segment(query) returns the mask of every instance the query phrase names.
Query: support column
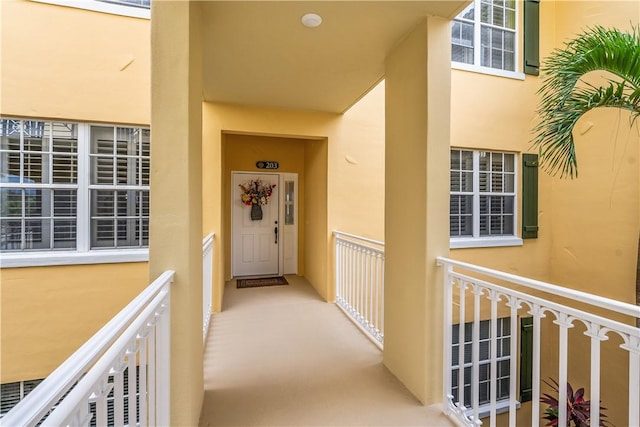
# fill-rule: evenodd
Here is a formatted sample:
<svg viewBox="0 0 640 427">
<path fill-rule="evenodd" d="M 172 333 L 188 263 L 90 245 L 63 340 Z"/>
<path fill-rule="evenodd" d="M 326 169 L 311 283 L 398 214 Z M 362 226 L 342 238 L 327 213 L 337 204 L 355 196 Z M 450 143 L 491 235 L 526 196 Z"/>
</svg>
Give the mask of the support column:
<svg viewBox="0 0 640 427">
<path fill-rule="evenodd" d="M 386 70 L 385 229 L 385 330 L 384 363 L 422 403 L 431 404 L 442 401 L 443 306 L 442 271 L 436 265 L 435 257 L 449 254 L 449 181 L 450 121 L 450 22 L 437 17 L 427 17 L 386 59 Z"/>
<path fill-rule="evenodd" d="M 201 19 L 200 4 L 190 1 L 152 1 L 151 37 L 152 43 L 151 160 L 150 279 L 154 279 L 166 269 L 176 270 L 171 299 L 171 338 L 170 412 L 171 425 L 198 425 L 203 395 L 202 300 L 202 138 Z"/>
</svg>

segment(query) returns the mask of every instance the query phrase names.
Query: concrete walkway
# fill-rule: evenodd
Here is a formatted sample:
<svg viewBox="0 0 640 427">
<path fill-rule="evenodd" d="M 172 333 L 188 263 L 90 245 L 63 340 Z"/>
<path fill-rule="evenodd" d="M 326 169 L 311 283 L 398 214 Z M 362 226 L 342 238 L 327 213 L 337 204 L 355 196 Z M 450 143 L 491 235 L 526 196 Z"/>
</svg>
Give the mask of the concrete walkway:
<svg viewBox="0 0 640 427">
<path fill-rule="evenodd" d="M 382 364 L 382 354 L 345 316 L 335 305 L 324 302 L 303 277 L 287 276 L 291 285 L 244 289 L 235 289 L 235 281 L 227 283 L 225 292 L 223 312 L 214 315 L 204 354 L 205 395 L 200 422 L 200 426 L 452 426 L 451 422 L 441 414 L 439 407 L 424 408 Z"/>
</svg>

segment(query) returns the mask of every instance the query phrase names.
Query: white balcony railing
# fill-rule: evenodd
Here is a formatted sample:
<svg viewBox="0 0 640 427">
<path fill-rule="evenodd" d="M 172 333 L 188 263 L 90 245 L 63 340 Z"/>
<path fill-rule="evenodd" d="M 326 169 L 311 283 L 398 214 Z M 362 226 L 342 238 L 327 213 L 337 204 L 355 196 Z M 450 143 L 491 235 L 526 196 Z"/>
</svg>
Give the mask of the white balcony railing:
<svg viewBox="0 0 640 427">
<path fill-rule="evenodd" d="M 611 364 L 610 359 L 601 358 L 602 343 L 613 337 L 613 342 L 605 352 L 608 357 L 617 352 L 616 360 L 628 359 L 628 383 L 617 394 L 628 399 L 628 426 L 640 426 L 640 328 L 635 327 L 635 320 L 640 317 L 640 307 L 546 283 L 439 257 L 437 262 L 445 268 L 445 305 L 443 406 L 446 414 L 467 426 L 480 424 L 480 416 L 488 412 L 490 425 L 495 425 L 498 408 L 502 405 L 508 412 L 509 426 L 516 426 L 518 351 L 518 342 L 523 340 L 517 323 L 519 316 L 532 317 L 531 388 L 531 420 L 523 423 L 539 426 L 543 415 L 540 408 L 541 380 L 541 352 L 555 360 L 553 367 L 543 371 L 546 378 L 551 370 L 558 384 L 558 427 L 567 426 L 567 384 L 569 376 L 579 370 L 590 374 L 589 384 L 574 385 L 587 388 L 590 401 L 590 426 L 600 426 L 601 376 L 603 381 L 610 378 L 602 377 L 601 368 Z M 572 348 L 590 348 L 590 356 L 581 354 L 570 359 L 569 335 Z M 489 403 L 482 407 L 478 397 L 489 394 Z M 480 335 L 481 322 L 485 322 L 484 340 Z M 575 327 L 584 334 L 569 334 L 569 330 Z M 511 331 L 508 339 L 501 338 L 501 331 Z M 458 325 L 456 337 L 452 332 L 454 323 Z M 482 367 L 481 353 L 488 357 Z M 627 382 L 626 376 L 612 381 Z M 507 397 L 499 402 L 498 393 Z M 617 372 L 626 372 L 623 365 Z M 462 360 L 464 368 L 458 369 Z M 495 279 L 498 284 L 487 281 Z"/>
<path fill-rule="evenodd" d="M 206 339 L 212 313 L 212 292 L 213 270 L 213 248 L 214 234 L 212 233 L 204 237 L 202 250 L 203 258 L 203 341 Z"/>
<path fill-rule="evenodd" d="M 384 243 L 342 232 L 334 231 L 335 247 L 336 293 L 336 303 L 372 340 L 378 347 L 382 348 L 384 336 Z"/>
<path fill-rule="evenodd" d="M 170 288 L 174 275 L 174 271 L 167 271 L 154 281 L 19 403 L 0 420 L 0 426 L 34 426 L 121 425 L 169 425 L 170 371 Z"/>
</svg>

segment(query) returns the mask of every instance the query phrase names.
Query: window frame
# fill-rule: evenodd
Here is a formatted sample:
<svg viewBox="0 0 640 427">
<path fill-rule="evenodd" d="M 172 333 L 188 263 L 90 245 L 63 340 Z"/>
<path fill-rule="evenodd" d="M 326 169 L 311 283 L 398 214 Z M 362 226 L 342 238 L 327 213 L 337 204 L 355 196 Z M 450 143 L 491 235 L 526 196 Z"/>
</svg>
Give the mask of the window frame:
<svg viewBox="0 0 640 427">
<path fill-rule="evenodd" d="M 469 248 L 495 247 L 518 246 L 523 245 L 523 239 L 518 235 L 519 219 L 518 201 L 521 196 L 518 190 L 519 176 L 519 154 L 515 152 L 496 150 L 488 150 L 472 148 L 451 147 L 450 151 L 456 150 L 465 151 L 469 151 L 473 153 L 473 166 L 472 170 L 473 178 L 473 186 L 472 191 L 453 191 L 450 184 L 449 189 L 450 197 L 462 193 L 472 196 L 472 236 L 450 236 L 450 249 Z M 496 192 L 498 195 L 513 196 L 513 235 L 505 235 L 481 236 L 479 230 L 480 218 L 480 205 L 479 200 L 480 196 L 493 194 L 493 192 L 485 193 L 480 191 L 479 178 L 480 173 L 479 166 L 479 158 L 481 152 L 489 153 L 508 154 L 513 156 L 514 172 L 513 192 Z M 451 221 L 451 211 L 449 217 Z"/>
<path fill-rule="evenodd" d="M 136 18 L 145 19 L 151 19 L 150 8 L 140 6 L 123 4 L 111 3 L 98 0 L 86 0 L 82 1 L 76 0 L 29 0 L 34 2 L 54 5 L 86 10 L 109 14 Z"/>
<path fill-rule="evenodd" d="M 122 246 L 126 249 L 137 247 L 149 247 L 142 244 L 144 239 L 145 205 L 145 198 L 142 194 L 146 192 L 146 230 L 148 242 L 149 222 L 149 206 L 150 144 L 150 130 L 146 128 L 120 125 L 89 125 L 87 145 L 89 150 L 87 163 L 90 173 L 88 185 L 89 219 L 89 250 L 100 250 L 111 249 L 118 250 L 121 222 L 126 221 L 125 233 L 129 236 L 126 240 L 137 240 L 131 237 L 137 230 L 140 234 L 140 244 Z M 113 230 L 113 246 L 99 244 L 98 231 L 93 228 L 93 221 L 100 222 L 112 222 Z M 113 193 L 113 207 L 111 216 L 99 213 L 99 208 L 93 210 L 94 194 L 98 200 L 101 193 Z M 112 134 L 112 139 L 102 140 L 115 143 L 107 145 L 111 152 L 101 151 L 97 144 L 101 141 L 99 134 L 105 131 Z M 128 130 L 137 130 L 137 141 L 119 139 L 118 132 L 123 131 L 125 135 Z M 126 182 L 120 184 L 119 166 L 122 161 L 126 162 Z M 105 171 L 104 166 L 100 166 L 100 159 L 107 160 L 106 165 L 111 163 L 106 180 L 100 177 L 100 173 Z M 120 193 L 125 193 L 124 202 L 126 214 L 120 213 Z M 145 144 L 143 140 L 146 130 L 146 155 L 144 148 Z M 91 151 L 95 142 L 97 152 Z M 117 146 L 120 142 L 125 142 L 126 146 Z M 131 229 L 131 225 L 136 223 L 137 227 Z M 127 153 L 120 152 L 123 147 Z M 95 141 L 93 132 L 95 127 Z M 112 239 L 105 239 L 104 243 Z M 148 160 L 145 166 L 144 160 Z M 133 164 L 137 165 L 130 169 Z"/>
<path fill-rule="evenodd" d="M 2 117 L 2 120 L 39 121 L 47 123 L 56 123 L 60 122 L 78 125 L 76 154 L 77 182 L 73 184 L 67 184 L 63 186 L 76 189 L 76 243 L 75 248 L 69 248 L 4 252 L 0 252 L 0 268 L 65 265 L 136 262 L 144 262 L 149 260 L 148 246 L 116 248 L 91 248 L 91 189 L 96 186 L 91 185 L 91 159 L 90 148 L 92 127 L 135 128 L 143 130 L 150 130 L 149 126 L 81 122 L 66 120 L 49 120 L 37 118 Z M 58 184 L 38 184 L 39 189 L 57 188 Z M 24 184 L 3 184 L 1 188 L 8 188 L 19 187 Z M 150 185 L 137 187 L 139 191 L 150 191 Z M 132 186 L 124 186 L 124 191 Z M 26 184 L 31 188 L 32 184 Z"/>
<path fill-rule="evenodd" d="M 19 244 L 21 248 L 25 243 L 49 246 L 36 248 L 43 251 L 76 250 L 77 206 L 78 170 L 78 129 L 76 123 L 65 121 L 47 121 L 27 119 L 2 118 L 8 126 L 3 126 L 3 133 L 8 130 L 14 131 L 6 135 L 7 146 L 0 147 L 0 162 L 7 167 L 7 173 L 2 174 L 0 203 L 3 207 L 0 217 L 4 217 L 9 224 L 4 225 L 12 228 L 19 222 Z M 73 224 L 69 235 L 64 239 L 64 223 Z M 15 210 L 10 207 L 12 202 L 18 202 L 20 214 L 15 216 Z M 2 233 L 3 243 L 13 245 L 17 242 L 11 240 L 5 241 Z M 66 207 L 64 193 L 68 193 L 67 197 Z M 5 211 L 5 202 L 10 206 Z M 60 238 L 56 239 L 56 233 L 60 233 Z M 36 229 L 27 231 L 31 226 Z M 34 234 L 40 238 L 33 239 Z"/>
<path fill-rule="evenodd" d="M 469 7 L 474 4 L 475 10 L 473 22 L 474 26 L 474 41 L 473 45 L 474 51 L 474 60 L 472 64 L 462 62 L 454 61 L 452 56 L 451 63 L 452 69 L 472 72 L 520 80 L 525 80 L 525 74 L 522 69 L 521 60 L 523 53 L 523 45 L 522 41 L 523 33 L 522 27 L 523 13 L 522 0 L 515 0 L 515 28 L 512 30 L 505 27 L 497 27 L 492 24 L 482 23 L 480 15 L 481 5 L 482 0 L 473 0 L 473 2 L 457 15 L 452 21 L 452 27 L 456 21 L 469 23 L 471 20 L 462 17 Z M 515 35 L 514 71 L 490 67 L 481 65 L 481 27 L 484 25 L 493 28 L 504 28 L 505 30 L 512 31 Z M 451 40 L 451 46 L 455 45 Z"/>
<path fill-rule="evenodd" d="M 514 339 L 514 331 L 510 331 L 508 335 L 504 335 L 505 325 L 510 325 L 510 317 L 496 318 L 499 323 L 498 327 L 499 335 L 495 338 L 499 340 L 507 338 Z M 453 394 L 453 383 L 454 371 L 460 368 L 460 362 L 457 366 L 453 364 L 453 357 L 458 354 L 459 343 L 454 344 L 452 339 L 451 348 L 451 353 L 452 357 L 450 374 L 452 378 L 450 394 L 457 398 L 458 394 Z M 509 396 L 496 399 L 496 414 L 508 412 L 509 408 Z M 478 412 L 480 418 L 484 418 L 490 415 L 490 410 L 491 404 L 490 401 L 485 403 L 479 403 Z M 479 367 L 483 365 L 491 364 L 491 356 L 489 353 L 487 359 L 479 359 Z M 502 355 L 497 357 L 496 362 L 512 360 L 512 355 Z M 461 324 L 454 324 L 452 327 L 452 338 L 457 338 L 460 336 L 453 329 L 456 325 L 459 329 Z M 472 344 L 473 340 L 473 331 L 468 342 L 465 330 L 465 340 L 464 345 Z M 473 367 L 473 362 L 463 362 L 462 365 L 464 369 Z M 473 409 L 470 405 L 466 411 L 467 416 L 473 415 Z M 520 409 L 521 405 L 521 401 L 516 401 L 516 409 Z M 491 342 L 491 337 L 484 339 L 480 339 L 481 343 L 483 341 Z M 480 323 L 485 322 L 491 322 L 491 319 L 480 320 Z M 465 326 L 470 324 L 473 329 L 473 322 L 466 322 Z M 501 378 L 507 378 L 511 381 L 510 376 Z M 463 384 L 466 389 L 467 383 Z"/>
</svg>

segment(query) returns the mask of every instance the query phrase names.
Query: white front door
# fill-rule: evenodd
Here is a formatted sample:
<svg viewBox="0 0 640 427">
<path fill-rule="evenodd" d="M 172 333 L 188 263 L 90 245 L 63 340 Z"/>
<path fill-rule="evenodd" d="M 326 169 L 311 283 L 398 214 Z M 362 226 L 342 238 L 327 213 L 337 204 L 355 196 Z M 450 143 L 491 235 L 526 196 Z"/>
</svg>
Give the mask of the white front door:
<svg viewBox="0 0 640 427">
<path fill-rule="evenodd" d="M 275 174 L 265 174 L 243 173 L 233 172 L 232 177 L 232 272 L 234 277 L 243 276 L 279 275 L 279 238 L 278 234 L 279 202 L 279 176 Z M 245 185 L 258 179 L 265 185 L 276 185 L 272 190 L 272 194 L 266 205 L 261 206 L 262 214 L 262 219 L 252 219 L 252 206 L 243 203 L 241 185 Z"/>
</svg>

